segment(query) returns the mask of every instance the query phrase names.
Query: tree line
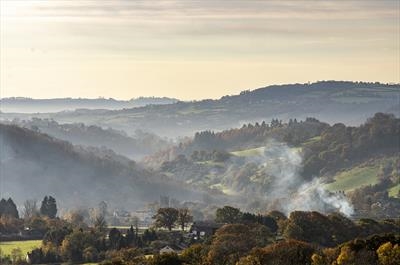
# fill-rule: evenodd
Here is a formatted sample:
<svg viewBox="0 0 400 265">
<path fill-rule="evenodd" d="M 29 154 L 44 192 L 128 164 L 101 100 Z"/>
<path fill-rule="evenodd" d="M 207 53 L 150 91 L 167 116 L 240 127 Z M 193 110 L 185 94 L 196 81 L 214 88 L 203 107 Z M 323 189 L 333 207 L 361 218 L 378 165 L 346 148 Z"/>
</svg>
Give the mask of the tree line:
<svg viewBox="0 0 400 265">
<path fill-rule="evenodd" d="M 40 209 L 37 208 L 37 204 L 35 200 L 28 200 L 24 202 L 24 217 L 29 218 L 35 215 L 39 215 L 46 216 L 50 218 L 55 218 L 57 213 L 57 204 L 55 198 L 51 196 L 45 196 L 41 203 Z M 4 217 L 19 218 L 19 213 L 16 205 L 11 197 L 7 199 L 2 198 L 0 201 L 0 217 Z"/>
</svg>

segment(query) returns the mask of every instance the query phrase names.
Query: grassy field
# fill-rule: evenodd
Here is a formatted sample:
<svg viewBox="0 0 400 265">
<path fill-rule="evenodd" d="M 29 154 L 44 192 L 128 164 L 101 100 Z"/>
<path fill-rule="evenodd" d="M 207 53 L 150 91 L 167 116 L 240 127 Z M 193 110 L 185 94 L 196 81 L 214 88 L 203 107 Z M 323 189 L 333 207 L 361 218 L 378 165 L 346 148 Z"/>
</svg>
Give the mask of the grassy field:
<svg viewBox="0 0 400 265">
<path fill-rule="evenodd" d="M 390 197 L 398 197 L 398 196 L 400 189 L 400 184 L 397 184 L 397 185 L 389 189 L 388 192 Z"/>
<path fill-rule="evenodd" d="M 224 163 L 222 162 L 217 162 L 209 160 L 210 161 L 199 161 L 195 163 L 200 164 L 212 166 L 224 166 Z"/>
<path fill-rule="evenodd" d="M 303 146 L 303 147 L 313 143 L 320 140 L 321 138 L 321 136 L 316 136 L 314 137 L 309 139 L 301 145 Z"/>
<path fill-rule="evenodd" d="M 378 182 L 377 176 L 379 171 L 379 166 L 377 165 L 370 166 L 356 167 L 346 171 L 342 172 L 335 176 L 335 182 L 331 183 L 325 185 L 325 188 L 330 191 L 349 191 L 359 187 L 363 185 L 372 185 Z"/>
<path fill-rule="evenodd" d="M 259 148 L 248 149 L 239 151 L 231 152 L 231 154 L 242 157 L 254 156 L 258 156 L 262 154 L 264 150 L 264 147 L 257 147 Z"/>
<path fill-rule="evenodd" d="M 110 228 L 115 228 L 121 230 L 125 230 L 130 229 L 130 226 L 115 226 L 111 225 L 107 227 Z"/>
<path fill-rule="evenodd" d="M 41 240 L 28 240 L 24 241 L 14 241 L 4 242 L 0 242 L 0 246 L 2 253 L 2 255 L 7 256 L 5 255 L 10 255 L 12 250 L 16 248 L 20 248 L 24 256 L 27 252 L 28 252 L 35 248 L 40 246 L 42 242 Z"/>
</svg>

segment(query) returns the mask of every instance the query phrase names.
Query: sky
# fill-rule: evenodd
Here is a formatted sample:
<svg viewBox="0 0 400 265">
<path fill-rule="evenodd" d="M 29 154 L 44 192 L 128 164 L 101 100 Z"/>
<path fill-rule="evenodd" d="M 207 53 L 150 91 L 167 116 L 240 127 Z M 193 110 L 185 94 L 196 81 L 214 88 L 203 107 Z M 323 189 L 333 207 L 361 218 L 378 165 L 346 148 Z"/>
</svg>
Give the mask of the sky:
<svg viewBox="0 0 400 265">
<path fill-rule="evenodd" d="M 356 80 L 400 83 L 400 1 L 249 1 L 210 1 L 161 1 L 101 0 L 84 1 L 74 0 L 0 0 L 0 97 L 20 96 L 38 98 L 79 97 L 128 99 L 141 96 L 165 96 L 188 100 L 220 97 L 274 84 L 314 82 L 320 80 Z"/>
</svg>

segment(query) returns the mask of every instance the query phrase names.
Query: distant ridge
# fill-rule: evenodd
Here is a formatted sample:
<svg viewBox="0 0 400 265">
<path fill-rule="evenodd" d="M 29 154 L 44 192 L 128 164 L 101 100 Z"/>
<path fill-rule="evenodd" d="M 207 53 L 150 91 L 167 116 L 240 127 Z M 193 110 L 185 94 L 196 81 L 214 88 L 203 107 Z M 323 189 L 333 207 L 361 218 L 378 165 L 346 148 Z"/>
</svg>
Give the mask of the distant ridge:
<svg viewBox="0 0 400 265">
<path fill-rule="evenodd" d="M 129 100 L 118 100 L 111 98 L 96 98 L 92 99 L 84 98 L 63 98 L 41 99 L 37 99 L 25 97 L 9 97 L 0 99 L 0 109 L 2 112 L 31 113 L 43 113 L 50 112 L 71 111 L 79 109 L 109 109 L 109 110 L 138 107 L 147 106 L 145 105 L 171 104 L 177 102 L 177 99 L 164 97 L 145 97 L 133 98 Z"/>
<path fill-rule="evenodd" d="M 392 113 L 399 117 L 399 104 L 400 84 L 386 84 L 375 82 L 327 81 L 320 81 L 314 83 L 277 85 L 273 85 L 252 90 L 245 90 L 236 95 L 228 95 L 215 100 L 209 99 L 198 101 L 178 101 L 172 104 L 155 104 L 138 107 L 108 110 L 77 110 L 79 111 L 26 115 L 1 113 L 0 118 L 5 119 L 29 119 L 33 117 L 53 119 L 63 123 L 81 122 L 86 124 L 112 128 L 125 131 L 130 134 L 139 129 L 155 133 L 161 136 L 175 137 L 193 135 L 196 131 L 213 130 L 217 131 L 242 126 L 244 123 L 266 121 L 276 118 L 286 121 L 295 118 L 303 120 L 308 117 L 313 117 L 331 123 L 341 122 L 350 125 L 358 125 L 377 112 Z"/>
</svg>

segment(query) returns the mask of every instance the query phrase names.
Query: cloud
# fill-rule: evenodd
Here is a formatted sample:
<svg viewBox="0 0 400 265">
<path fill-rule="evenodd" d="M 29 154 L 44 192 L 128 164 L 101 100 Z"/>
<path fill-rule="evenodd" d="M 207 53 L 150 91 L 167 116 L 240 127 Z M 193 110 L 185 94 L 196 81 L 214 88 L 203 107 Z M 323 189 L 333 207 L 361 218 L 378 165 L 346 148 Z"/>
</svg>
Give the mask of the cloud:
<svg viewBox="0 0 400 265">
<path fill-rule="evenodd" d="M 137 17 L 144 19 L 153 20 L 156 15 L 160 19 L 169 18 L 174 19 L 196 18 L 219 19 L 268 18 L 284 19 L 293 18 L 315 19 L 344 18 L 358 19 L 363 18 L 396 16 L 397 14 L 395 7 L 399 5 L 394 1 L 381 1 L 377 2 L 367 1 L 295 1 L 132 1 L 128 0 L 106 1 L 99 0 L 95 1 L 62 1 L 29 1 L 34 16 L 59 16 L 82 17 L 101 16 L 128 17 L 132 18 Z"/>
<path fill-rule="evenodd" d="M 137 71 L 147 70 L 146 66 L 138 66 L 136 62 L 212 62 L 216 65 L 224 65 L 224 70 L 218 75 L 209 72 L 210 65 L 197 64 L 195 69 L 208 73 L 209 77 L 203 76 L 201 80 L 214 80 L 208 85 L 214 91 L 217 85 L 227 89 L 243 83 L 252 84 L 262 84 L 271 78 L 278 82 L 276 76 L 285 76 L 285 82 L 330 78 L 337 76 L 341 79 L 363 77 L 389 81 L 397 80 L 399 37 L 399 1 L 206 1 L 163 1 L 99 0 L 95 1 L 61 0 L 54 1 L 30 0 L 1 0 L 0 33 L 2 76 L 2 86 L 10 90 L 32 85 L 19 80 L 29 80 L 30 71 L 25 71 L 26 66 L 41 70 L 49 76 L 57 76 L 63 85 L 73 80 L 82 80 L 83 87 L 93 83 L 93 77 L 75 73 L 73 78 L 67 75 L 80 67 L 90 69 L 100 61 L 111 69 L 106 70 L 115 73 L 115 67 L 122 65 L 132 68 L 137 66 Z M 180 68 L 163 70 L 167 78 L 162 84 L 173 90 L 168 84 L 181 83 Z M 126 83 L 143 87 L 149 80 L 144 80 L 139 77 L 126 79 Z M 72 71 L 60 72 L 53 65 L 65 64 Z M 306 78 L 295 66 L 308 64 Z M 196 83 L 193 76 L 188 83 Z M 232 73 L 231 64 L 238 72 Z M 95 87 L 106 87 L 102 82 Z M 237 75 L 233 83 L 231 75 Z M 255 68 L 257 72 L 257 81 L 254 76 Z M 294 76 L 301 79 L 288 80 Z M 251 67 L 244 62 L 254 63 Z M 154 70 L 148 69 L 150 75 Z M 186 89 L 186 83 L 181 89 Z"/>
</svg>

